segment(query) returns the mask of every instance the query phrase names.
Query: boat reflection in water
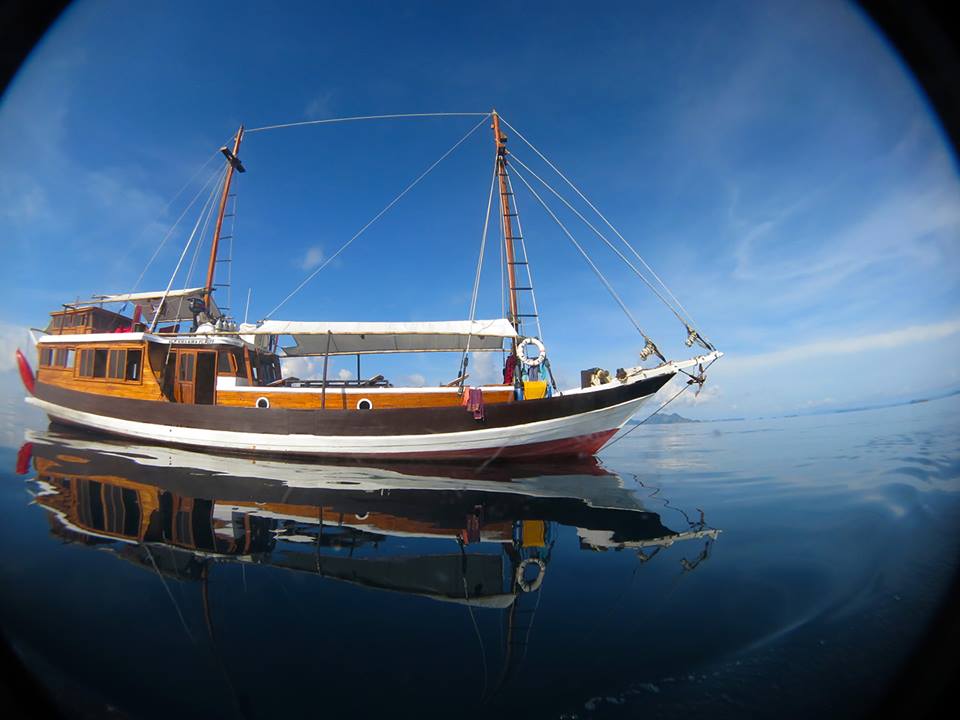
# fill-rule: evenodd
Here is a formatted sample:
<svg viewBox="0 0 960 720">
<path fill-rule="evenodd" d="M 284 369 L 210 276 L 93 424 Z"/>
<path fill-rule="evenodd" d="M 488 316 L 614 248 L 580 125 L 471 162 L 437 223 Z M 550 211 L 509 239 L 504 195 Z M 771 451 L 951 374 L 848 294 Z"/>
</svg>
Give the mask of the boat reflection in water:
<svg viewBox="0 0 960 720">
<path fill-rule="evenodd" d="M 31 432 L 19 458 L 21 472 L 33 472 L 34 501 L 47 510 L 52 533 L 70 543 L 98 546 L 169 581 L 200 583 L 208 629 L 207 582 L 219 564 L 265 565 L 375 589 L 477 607 L 503 612 L 503 665 L 498 683 L 501 688 L 524 653 L 540 591 L 548 583 L 552 548 L 563 527 L 575 528 L 581 550 L 631 550 L 642 562 L 677 541 L 697 541 L 681 562 L 686 571 L 705 560 L 719 531 L 706 526 L 702 514 L 679 531 L 667 527 L 622 480 L 593 458 L 554 464 L 491 466 L 480 469 L 462 465 L 406 464 L 389 466 L 310 464 L 214 456 L 157 446 L 130 446 L 71 431 Z"/>
</svg>

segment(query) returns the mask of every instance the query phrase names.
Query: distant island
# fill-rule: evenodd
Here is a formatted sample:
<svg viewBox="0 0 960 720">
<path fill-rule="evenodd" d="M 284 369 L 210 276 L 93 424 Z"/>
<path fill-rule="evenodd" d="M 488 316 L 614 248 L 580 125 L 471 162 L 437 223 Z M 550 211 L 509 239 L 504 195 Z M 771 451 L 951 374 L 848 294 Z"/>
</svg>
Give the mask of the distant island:
<svg viewBox="0 0 960 720">
<path fill-rule="evenodd" d="M 638 424 L 642 423 L 649 424 L 668 424 L 691 423 L 698 423 L 702 421 L 687 418 L 675 413 L 658 413 L 646 420 L 634 420 L 628 421 L 632 424 Z"/>
</svg>

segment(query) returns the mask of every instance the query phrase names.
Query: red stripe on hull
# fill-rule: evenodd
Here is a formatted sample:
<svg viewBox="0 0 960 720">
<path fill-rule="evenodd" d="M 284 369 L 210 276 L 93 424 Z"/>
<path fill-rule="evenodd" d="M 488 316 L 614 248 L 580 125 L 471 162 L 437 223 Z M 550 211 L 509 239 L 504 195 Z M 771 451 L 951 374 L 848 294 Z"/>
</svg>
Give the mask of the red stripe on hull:
<svg viewBox="0 0 960 720">
<path fill-rule="evenodd" d="M 486 460 L 515 459 L 544 459 L 550 457 L 592 457 L 616 434 L 617 428 L 606 431 L 558 440 L 505 447 L 498 449 L 469 449 L 437 452 L 400 453 L 367 455 L 350 455 L 354 457 L 379 458 L 396 460 L 415 459 L 441 460 L 480 459 Z"/>
</svg>

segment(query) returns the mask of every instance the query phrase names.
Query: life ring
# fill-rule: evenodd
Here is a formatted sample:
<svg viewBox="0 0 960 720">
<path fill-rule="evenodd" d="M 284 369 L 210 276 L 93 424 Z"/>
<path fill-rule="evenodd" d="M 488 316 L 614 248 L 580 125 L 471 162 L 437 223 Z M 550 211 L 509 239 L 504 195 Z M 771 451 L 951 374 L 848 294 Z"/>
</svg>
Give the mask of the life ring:
<svg viewBox="0 0 960 720">
<path fill-rule="evenodd" d="M 545 575 L 546 565 L 544 561 L 539 558 L 529 558 L 522 561 L 517 569 L 515 579 L 516 583 L 524 593 L 536 591 L 541 585 Z M 533 564 L 537 565 L 539 569 L 536 577 L 531 581 L 527 581 L 524 576 L 526 568 Z"/>
<path fill-rule="evenodd" d="M 546 350 L 544 344 L 539 338 L 533 337 L 526 337 L 517 345 L 516 354 L 519 361 L 528 367 L 537 367 L 544 363 L 546 356 Z M 525 348 L 530 345 L 535 346 L 539 352 L 537 358 L 531 358 L 526 355 Z"/>
</svg>

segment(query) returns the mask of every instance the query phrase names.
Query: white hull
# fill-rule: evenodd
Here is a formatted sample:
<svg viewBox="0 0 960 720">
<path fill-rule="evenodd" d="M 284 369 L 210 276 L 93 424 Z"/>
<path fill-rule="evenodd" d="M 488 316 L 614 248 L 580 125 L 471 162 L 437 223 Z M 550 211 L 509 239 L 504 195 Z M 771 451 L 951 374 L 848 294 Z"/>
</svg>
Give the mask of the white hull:
<svg viewBox="0 0 960 720">
<path fill-rule="evenodd" d="M 149 441 L 240 452 L 288 454 L 302 456 L 357 456 L 384 457 L 430 455 L 439 456 L 469 453 L 486 454 L 493 458 L 503 452 L 525 446 L 554 443 L 613 433 L 624 425 L 651 395 L 616 405 L 576 415 L 506 427 L 447 433 L 367 436 L 329 436 L 298 434 L 286 435 L 180 427 L 127 420 L 72 409 L 33 397 L 26 398 L 28 402 L 40 408 L 53 420 L 104 432 Z"/>
</svg>

